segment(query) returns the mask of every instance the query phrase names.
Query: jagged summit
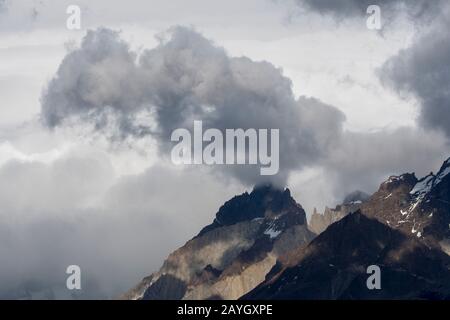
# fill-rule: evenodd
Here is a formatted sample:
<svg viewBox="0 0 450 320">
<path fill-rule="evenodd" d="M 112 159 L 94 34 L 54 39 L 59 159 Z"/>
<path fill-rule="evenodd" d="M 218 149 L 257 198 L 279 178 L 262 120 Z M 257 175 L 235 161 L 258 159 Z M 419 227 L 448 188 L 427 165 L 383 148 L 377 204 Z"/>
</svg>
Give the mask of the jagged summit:
<svg viewBox="0 0 450 320">
<path fill-rule="evenodd" d="M 261 185 L 255 187 L 251 193 L 246 192 L 229 200 L 219 209 L 213 222 L 200 231 L 199 236 L 218 227 L 232 225 L 241 222 L 259 218 L 263 218 L 276 215 L 285 214 L 289 212 L 293 214 L 302 214 L 304 209 L 293 199 L 288 188 L 282 190 L 271 185 Z M 307 219 L 302 217 L 302 225 Z"/>
<path fill-rule="evenodd" d="M 352 213 L 358 210 L 364 202 L 368 201 L 370 196 L 364 192 L 357 190 L 347 195 L 344 199 L 342 204 L 338 205 L 333 209 L 326 207 L 323 214 L 319 213 L 315 208 L 309 223 L 309 229 L 315 233 L 318 234 L 322 233 L 328 226 L 338 221 L 350 213 Z"/>
<path fill-rule="evenodd" d="M 389 177 L 389 178 L 380 185 L 380 189 L 389 191 L 397 188 L 400 186 L 413 186 L 417 183 L 418 179 L 416 178 L 415 173 L 406 173 L 401 175 L 397 176 L 394 175 Z"/>
</svg>

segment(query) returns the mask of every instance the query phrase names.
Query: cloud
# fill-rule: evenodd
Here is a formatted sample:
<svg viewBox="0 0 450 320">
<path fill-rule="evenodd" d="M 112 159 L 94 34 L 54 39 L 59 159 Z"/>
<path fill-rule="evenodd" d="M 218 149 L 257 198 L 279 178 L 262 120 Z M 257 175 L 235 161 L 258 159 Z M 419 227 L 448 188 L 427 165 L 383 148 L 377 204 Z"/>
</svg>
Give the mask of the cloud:
<svg viewBox="0 0 450 320">
<path fill-rule="evenodd" d="M 450 156 L 450 149 L 444 136 L 438 133 L 430 132 L 419 129 L 406 127 L 393 130 L 386 130 L 369 133 L 357 133 L 347 132 L 332 156 L 324 160 L 323 166 L 326 170 L 326 174 L 336 187 L 340 197 L 351 191 L 360 189 L 371 193 L 375 191 L 381 182 L 391 175 L 397 175 L 409 172 L 416 172 L 418 177 L 425 175 L 441 165 L 444 160 Z"/>
<path fill-rule="evenodd" d="M 331 207 L 342 203 L 345 196 L 356 190 L 362 190 L 370 194 L 376 191 L 381 183 L 392 175 L 398 175 L 409 172 L 415 172 L 418 178 L 425 176 L 431 171 L 438 169 L 450 155 L 450 147 L 445 136 L 438 132 L 433 132 L 418 128 L 405 127 L 391 130 L 385 129 L 379 131 L 367 133 L 346 132 L 342 135 L 342 139 L 335 146 L 329 157 L 322 159 L 314 166 L 293 174 L 289 180 L 289 185 L 297 201 L 302 204 L 308 214 L 312 213 L 315 207 L 322 211 L 325 206 Z"/>
<path fill-rule="evenodd" d="M 409 48 L 402 50 L 395 56 L 388 60 L 379 71 L 379 75 L 384 84 L 394 89 L 404 96 L 411 96 L 417 99 L 420 106 L 419 124 L 428 129 L 442 130 L 450 138 L 450 34 L 449 30 L 450 24 L 444 20 L 435 24 L 431 31 L 417 39 Z"/>
<path fill-rule="evenodd" d="M 325 15 L 331 15 L 339 20 L 350 17 L 365 17 L 367 8 L 371 5 L 378 5 L 381 7 L 383 18 L 390 20 L 399 15 L 404 14 L 417 22 L 432 17 L 439 12 L 439 7 L 443 2 L 439 0 L 428 1 L 426 0 L 380 0 L 376 1 L 368 0 L 342 0 L 338 1 L 330 0 L 296 0 L 296 2 L 303 10 L 312 11 Z"/>
<path fill-rule="evenodd" d="M 56 76 L 49 84 L 45 94 L 42 99 L 42 114 L 44 122 L 50 127 L 54 127 L 62 122 L 66 117 L 75 116 L 94 118 L 98 127 L 106 125 L 104 117 L 106 112 L 122 111 L 119 127 L 127 128 L 128 119 L 127 114 L 133 115 L 141 107 L 143 88 L 139 88 L 135 82 L 136 78 L 135 54 L 131 52 L 127 44 L 119 39 L 118 33 L 107 29 L 100 29 L 96 32 L 89 30 L 83 41 L 82 48 L 74 51 L 64 58 L 59 68 Z"/>
<path fill-rule="evenodd" d="M 158 268 L 168 253 L 181 245 L 211 220 L 214 213 L 225 200 L 242 191 L 241 187 L 234 187 L 209 179 L 207 175 L 195 172 L 172 170 L 159 166 L 150 169 L 139 175 L 124 177 L 117 180 L 107 158 L 92 154 L 81 157 L 71 153 L 51 163 L 11 161 L 0 168 L 0 199 L 2 206 L 0 213 L 0 253 L 2 260 L 0 271 L 0 298 L 89 298 L 113 298 L 126 291 L 142 278 Z M 66 289 L 66 267 L 72 264 L 80 265 L 82 274 L 82 291 L 74 293 Z M 206 193 L 208 197 L 197 197 Z"/>
<path fill-rule="evenodd" d="M 120 38 L 118 33 L 107 29 L 89 31 L 78 49 L 71 52 L 64 58 L 54 78 L 42 96 L 42 119 L 51 128 L 63 125 L 71 120 L 92 123 L 97 130 L 112 130 L 114 138 L 151 136 L 157 140 L 163 155 L 167 155 L 171 147 L 170 134 L 177 128 L 192 128 L 194 120 L 202 120 L 204 128 L 216 128 L 223 130 L 230 128 L 280 129 L 280 172 L 276 177 L 260 176 L 258 167 L 252 166 L 216 166 L 215 171 L 238 179 L 246 184 L 255 184 L 269 181 L 283 185 L 290 171 L 312 163 L 328 152 L 330 146 L 339 135 L 344 118 L 343 114 L 335 108 L 317 100 L 304 97 L 296 100 L 293 95 L 291 81 L 283 75 L 282 71 L 267 62 L 257 62 L 245 57 L 230 57 L 223 49 L 190 28 L 176 27 L 160 37 L 158 47 L 144 50 L 140 55 L 130 50 L 128 45 Z"/>
<path fill-rule="evenodd" d="M 315 99 L 303 97 L 295 99 L 292 92 L 290 80 L 283 75 L 281 70 L 266 62 L 256 62 L 244 57 L 236 58 L 228 56 L 225 50 L 191 29 L 178 27 L 161 36 L 160 43 L 156 48 L 143 50 L 140 55 L 130 51 L 126 43 L 121 40 L 118 33 L 104 29 L 89 32 L 80 48 L 68 54 L 43 97 L 42 114 L 50 127 L 62 125 L 71 118 L 94 123 L 97 129 L 110 129 L 113 122 L 115 134 L 121 136 L 136 136 L 149 135 L 157 139 L 164 158 L 170 149 L 169 135 L 173 130 L 180 127 L 191 128 L 193 120 L 203 120 L 205 127 L 226 128 L 280 128 L 280 139 L 281 173 L 270 182 L 284 184 L 290 173 L 307 167 L 322 166 L 330 176 L 331 183 L 335 189 L 350 192 L 357 188 L 371 192 L 388 174 L 401 173 L 407 169 L 428 170 L 444 159 L 448 149 L 440 135 L 412 128 L 380 131 L 368 134 L 347 132 L 341 127 L 345 118 L 340 111 Z M 245 166 L 215 166 L 213 172 L 238 179 L 245 184 L 255 184 L 265 182 L 256 168 Z M 151 115 L 146 123 L 136 119 L 144 112 Z M 122 66 L 123 73 L 113 71 L 115 66 Z"/>
</svg>

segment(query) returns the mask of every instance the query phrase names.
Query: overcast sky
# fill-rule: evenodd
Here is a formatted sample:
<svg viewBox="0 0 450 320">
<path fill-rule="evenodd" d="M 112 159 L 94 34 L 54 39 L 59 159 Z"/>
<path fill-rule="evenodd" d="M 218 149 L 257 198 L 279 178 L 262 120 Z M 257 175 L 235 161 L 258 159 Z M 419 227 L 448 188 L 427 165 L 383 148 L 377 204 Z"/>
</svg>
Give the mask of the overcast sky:
<svg viewBox="0 0 450 320">
<path fill-rule="evenodd" d="M 295 198 L 310 214 L 315 207 L 335 206 L 349 192 L 358 189 L 371 193 L 389 175 L 415 171 L 419 177 L 437 168 L 450 154 L 448 139 L 450 132 L 450 29 L 448 25 L 448 6 L 443 1 L 380 1 L 383 30 L 377 31 L 366 28 L 365 1 L 253 0 L 125 1 L 0 0 L 0 240 L 0 254 L 5 262 L 0 267 L 0 297 L 14 296 L 19 288 L 58 288 L 57 297 L 67 297 L 64 272 L 67 265 L 76 263 L 88 274 L 86 295 L 110 297 L 129 288 L 141 278 L 157 269 L 167 254 L 190 238 L 211 220 L 222 203 L 258 183 L 252 172 L 197 167 L 180 168 L 172 166 L 165 154 L 165 133 L 199 115 L 186 106 L 185 101 L 215 107 L 208 124 L 220 128 L 232 126 L 261 127 L 268 124 L 280 128 L 282 140 L 280 182 L 290 187 Z M 156 112 L 158 135 L 135 130 L 137 116 Z M 68 30 L 66 8 L 75 3 L 81 8 L 81 30 Z M 120 125 L 103 122 L 107 105 Z M 160 60 L 173 68 L 157 69 Z M 87 84 L 81 80 L 94 73 Z"/>
</svg>

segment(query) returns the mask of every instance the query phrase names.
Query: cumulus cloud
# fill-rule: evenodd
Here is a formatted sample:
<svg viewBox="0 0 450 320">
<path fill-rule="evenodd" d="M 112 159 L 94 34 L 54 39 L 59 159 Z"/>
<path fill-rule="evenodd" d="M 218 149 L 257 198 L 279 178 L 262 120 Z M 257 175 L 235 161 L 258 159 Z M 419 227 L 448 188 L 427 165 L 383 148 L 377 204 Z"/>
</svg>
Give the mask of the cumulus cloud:
<svg viewBox="0 0 450 320">
<path fill-rule="evenodd" d="M 158 140 L 163 156 L 171 148 L 170 135 L 177 128 L 192 128 L 194 120 L 202 120 L 204 128 L 216 128 L 223 131 L 228 128 L 280 129 L 280 173 L 274 177 L 260 176 L 259 169 L 254 166 L 215 166 L 222 173 L 235 177 L 247 184 L 253 184 L 270 181 L 275 183 L 284 184 L 290 171 L 308 165 L 327 153 L 334 140 L 338 138 L 344 117 L 340 111 L 315 99 L 303 97 L 296 100 L 293 94 L 291 81 L 277 68 L 267 62 L 257 62 L 245 57 L 230 57 L 223 49 L 190 28 L 176 27 L 161 37 L 158 47 L 144 50 L 138 57 L 120 37 L 118 33 L 107 29 L 100 29 L 88 32 L 79 49 L 70 52 L 63 60 L 54 79 L 50 82 L 42 98 L 42 118 L 49 127 L 59 126 L 71 120 L 93 123 L 98 130 L 112 129 L 116 138 L 131 136 L 138 137 L 150 135 Z"/>
<path fill-rule="evenodd" d="M 118 126 L 125 131 L 130 129 L 127 124 L 131 121 L 130 117 L 134 116 L 137 109 L 141 107 L 143 90 L 138 85 L 136 75 L 135 54 L 131 52 L 127 44 L 119 39 L 118 33 L 105 29 L 101 29 L 96 32 L 89 31 L 83 41 L 82 48 L 74 51 L 65 57 L 59 68 L 56 76 L 49 84 L 45 94 L 42 99 L 42 114 L 44 122 L 50 127 L 54 127 L 61 123 L 64 119 L 70 116 L 79 116 L 85 118 L 95 118 L 96 126 L 102 127 L 106 125 L 105 118 L 107 112 L 122 111 Z"/>
<path fill-rule="evenodd" d="M 339 110 L 312 98 L 294 98 L 290 80 L 283 75 L 281 70 L 266 62 L 256 62 L 244 57 L 231 57 L 221 48 L 191 29 L 178 27 L 161 36 L 159 45 L 155 48 L 143 50 L 141 54 L 133 53 L 116 32 L 105 29 L 89 31 L 79 48 L 67 55 L 43 96 L 42 116 L 49 127 L 59 126 L 73 118 L 86 122 L 94 123 L 97 129 L 112 129 L 119 136 L 136 136 L 149 135 L 157 139 L 164 158 L 170 149 L 170 134 L 174 129 L 182 127 L 191 129 L 193 120 L 203 120 L 204 126 L 218 128 L 280 128 L 280 141 L 281 173 L 270 181 L 284 185 L 291 172 L 307 167 L 322 165 L 333 176 L 338 190 L 353 191 L 342 188 L 342 183 L 351 188 L 371 191 L 387 174 L 401 173 L 408 168 L 420 170 L 432 167 L 444 159 L 448 148 L 443 143 L 441 136 L 410 128 L 405 129 L 381 131 L 369 134 L 345 132 L 342 127 L 345 117 Z M 264 181 L 257 168 L 249 166 L 214 166 L 214 172 L 237 178 L 245 184 L 256 184 Z M 139 118 L 143 113 L 147 114 L 146 122 Z M 411 154 L 425 155 L 426 159 L 421 156 L 411 158 Z M 391 73 L 401 77 L 401 72 L 395 71 Z M 407 74 L 404 79 L 415 79 Z M 422 69 L 426 61 L 418 65 Z M 371 145 L 379 145 L 374 150 Z"/>
<path fill-rule="evenodd" d="M 417 99 L 420 106 L 419 122 L 424 128 L 442 130 L 450 138 L 450 31 L 450 25 L 447 21 L 443 22 L 441 21 L 434 26 L 431 31 L 417 39 L 409 48 L 402 50 L 395 56 L 388 60 L 379 71 L 379 75 L 385 85 L 390 86 L 404 96 L 411 96 Z"/>
</svg>

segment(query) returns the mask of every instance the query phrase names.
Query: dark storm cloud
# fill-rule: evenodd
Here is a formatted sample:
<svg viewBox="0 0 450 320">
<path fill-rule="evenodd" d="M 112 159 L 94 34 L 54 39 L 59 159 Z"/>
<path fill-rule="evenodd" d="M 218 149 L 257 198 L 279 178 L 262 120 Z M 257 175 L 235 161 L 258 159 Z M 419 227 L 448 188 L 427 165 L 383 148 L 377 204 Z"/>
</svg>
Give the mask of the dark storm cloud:
<svg viewBox="0 0 450 320">
<path fill-rule="evenodd" d="M 395 56 L 386 62 L 379 72 L 380 77 L 385 84 L 393 88 L 403 95 L 412 95 L 418 100 L 420 107 L 419 123 L 426 128 L 441 130 L 445 132 L 448 137 L 450 137 L 450 30 L 450 24 L 446 22 L 436 24 L 430 33 L 421 37 L 410 47 L 401 51 Z"/>
<path fill-rule="evenodd" d="M 317 100 L 305 98 L 294 99 L 291 81 L 283 75 L 281 70 L 266 62 L 256 62 L 244 57 L 230 57 L 223 49 L 190 28 L 176 27 L 163 37 L 157 47 L 143 51 L 138 59 L 116 32 L 105 29 L 89 31 L 79 48 L 66 56 L 42 98 L 42 118 L 49 127 L 61 126 L 66 120 L 75 119 L 93 123 L 99 129 L 114 128 L 117 137 L 150 135 L 158 139 L 162 151 L 167 154 L 171 146 L 170 135 L 177 128 L 192 128 L 194 120 L 202 120 L 204 128 L 216 128 L 223 130 L 230 128 L 280 129 L 280 173 L 274 177 L 260 176 L 258 168 L 247 166 L 216 166 L 223 173 L 230 174 L 247 184 L 253 184 L 268 181 L 284 184 L 290 171 L 312 163 L 327 153 L 330 147 L 339 137 L 344 116 L 340 111 Z"/>
<path fill-rule="evenodd" d="M 440 0 L 379 0 L 375 1 L 371 0 L 296 0 L 297 4 L 303 9 L 312 11 L 326 15 L 331 15 L 339 19 L 355 16 L 366 17 L 366 10 L 371 5 L 377 5 L 381 7 L 383 17 L 389 19 L 393 18 L 400 13 L 405 14 L 411 18 L 420 20 L 424 18 L 429 18 L 438 13 L 439 11 L 439 7 L 443 2 Z"/>
</svg>

